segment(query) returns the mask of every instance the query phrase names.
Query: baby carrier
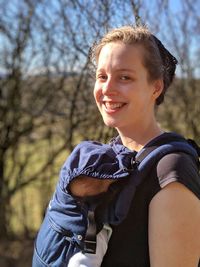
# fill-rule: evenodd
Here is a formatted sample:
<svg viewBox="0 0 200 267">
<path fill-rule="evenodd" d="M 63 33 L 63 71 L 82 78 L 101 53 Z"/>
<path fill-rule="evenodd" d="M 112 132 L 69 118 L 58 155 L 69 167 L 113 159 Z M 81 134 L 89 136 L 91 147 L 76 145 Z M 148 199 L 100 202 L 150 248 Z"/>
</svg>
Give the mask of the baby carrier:
<svg viewBox="0 0 200 267">
<path fill-rule="evenodd" d="M 65 163 L 60 173 L 60 179 L 58 183 L 53 197 L 50 202 L 42 225 L 36 238 L 33 261 L 33 267 L 42 267 L 46 266 L 59 267 L 66 267 L 71 256 L 78 252 L 89 253 L 95 253 L 96 243 L 96 234 L 101 229 L 103 224 L 108 223 L 115 225 L 120 224 L 126 216 L 138 185 L 143 181 L 149 172 L 162 157 L 170 153 L 177 153 L 182 152 L 190 155 L 199 164 L 198 158 L 200 154 L 200 150 L 196 144 L 192 141 L 188 141 L 181 136 L 174 133 L 164 133 L 151 141 L 140 151 L 137 153 L 123 146 L 119 137 L 115 138 L 108 144 L 102 144 L 97 142 L 87 141 L 83 142 L 76 147 Z M 103 179 L 116 179 L 118 181 L 110 186 L 108 192 L 91 201 L 82 201 L 73 197 L 68 190 L 68 184 L 79 175 L 86 175 L 94 178 Z M 94 210 L 98 210 L 98 216 L 97 217 Z"/>
</svg>

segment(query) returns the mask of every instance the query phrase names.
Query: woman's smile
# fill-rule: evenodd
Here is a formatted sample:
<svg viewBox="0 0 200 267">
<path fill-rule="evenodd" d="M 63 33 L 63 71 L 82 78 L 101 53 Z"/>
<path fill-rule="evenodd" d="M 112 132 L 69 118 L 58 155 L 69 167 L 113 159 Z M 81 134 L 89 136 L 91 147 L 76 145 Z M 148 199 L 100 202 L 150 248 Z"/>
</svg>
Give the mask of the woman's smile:
<svg viewBox="0 0 200 267">
<path fill-rule="evenodd" d="M 115 113 L 121 110 L 126 104 L 127 103 L 117 102 L 111 102 L 103 101 L 103 104 L 105 111 L 109 114 Z"/>
</svg>

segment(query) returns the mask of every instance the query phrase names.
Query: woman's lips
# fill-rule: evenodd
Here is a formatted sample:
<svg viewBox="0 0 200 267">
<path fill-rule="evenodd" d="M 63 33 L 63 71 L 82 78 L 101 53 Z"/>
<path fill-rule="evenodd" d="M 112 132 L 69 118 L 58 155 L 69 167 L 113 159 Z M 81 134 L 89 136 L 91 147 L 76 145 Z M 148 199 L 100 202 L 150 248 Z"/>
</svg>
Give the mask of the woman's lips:
<svg viewBox="0 0 200 267">
<path fill-rule="evenodd" d="M 119 111 L 122 107 L 126 105 L 126 103 L 116 102 L 103 102 L 103 104 L 107 113 L 113 113 Z"/>
</svg>

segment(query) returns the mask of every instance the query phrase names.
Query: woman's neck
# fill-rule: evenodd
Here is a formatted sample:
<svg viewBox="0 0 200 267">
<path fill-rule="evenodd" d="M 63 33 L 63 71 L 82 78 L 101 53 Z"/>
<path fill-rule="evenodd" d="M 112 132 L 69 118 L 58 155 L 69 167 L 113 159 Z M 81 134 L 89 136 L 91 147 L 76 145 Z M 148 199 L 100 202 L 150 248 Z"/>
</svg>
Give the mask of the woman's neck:
<svg viewBox="0 0 200 267">
<path fill-rule="evenodd" d="M 121 138 L 123 145 L 127 147 L 132 150 L 137 151 L 141 150 L 144 146 L 146 144 L 151 140 L 163 133 L 163 130 L 159 127 L 160 126 L 156 123 L 150 126 L 146 127 L 145 127 L 142 129 L 133 129 L 132 131 L 123 129 L 117 129 L 118 132 Z"/>
</svg>

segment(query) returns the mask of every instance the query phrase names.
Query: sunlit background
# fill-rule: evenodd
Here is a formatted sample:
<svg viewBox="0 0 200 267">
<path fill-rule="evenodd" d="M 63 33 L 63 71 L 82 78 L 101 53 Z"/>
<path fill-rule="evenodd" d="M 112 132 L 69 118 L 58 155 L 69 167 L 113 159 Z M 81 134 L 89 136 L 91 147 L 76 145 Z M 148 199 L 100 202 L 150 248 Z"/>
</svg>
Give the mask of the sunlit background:
<svg viewBox="0 0 200 267">
<path fill-rule="evenodd" d="M 60 169 L 67 156 L 76 144 L 82 140 L 91 139 L 106 142 L 116 133 L 111 129 L 106 128 L 103 124 L 93 100 L 92 90 L 94 81 L 92 67 L 88 60 L 89 49 L 94 41 L 99 39 L 108 29 L 127 24 L 144 23 L 155 34 L 179 61 L 176 78 L 168 93 L 164 104 L 157 111 L 158 118 L 162 126 L 167 130 L 176 131 L 200 143 L 200 22 L 200 0 L 170 1 L 164 0 L 139 1 L 129 0 L 103 0 L 99 1 L 85 0 L 0 0 L 0 267 L 24 267 L 31 266 L 32 247 L 33 241 L 58 178 Z"/>
</svg>

